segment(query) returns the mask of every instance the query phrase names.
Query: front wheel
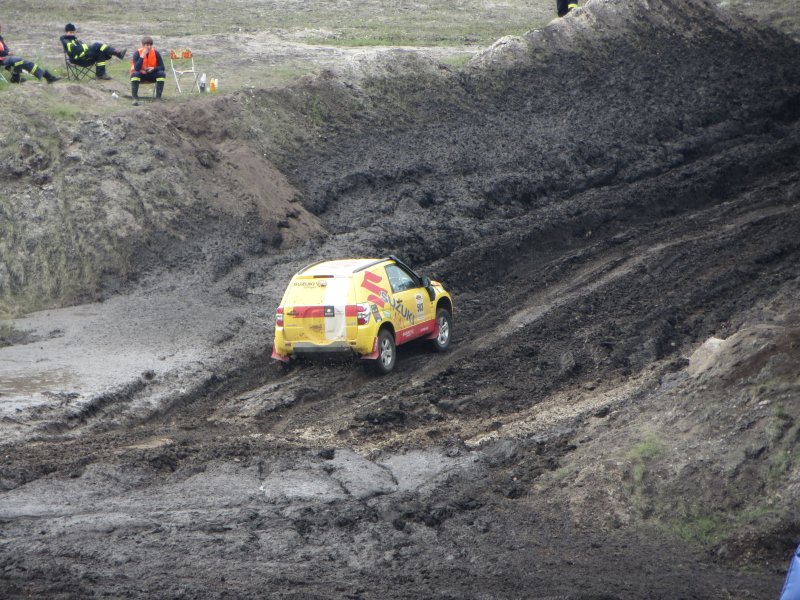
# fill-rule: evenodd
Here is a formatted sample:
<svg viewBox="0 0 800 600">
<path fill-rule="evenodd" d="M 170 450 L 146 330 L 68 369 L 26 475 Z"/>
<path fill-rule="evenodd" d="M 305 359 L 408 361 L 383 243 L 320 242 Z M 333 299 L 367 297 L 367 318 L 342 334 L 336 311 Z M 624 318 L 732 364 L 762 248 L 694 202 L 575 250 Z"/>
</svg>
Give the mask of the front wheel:
<svg viewBox="0 0 800 600">
<path fill-rule="evenodd" d="M 437 309 L 436 318 L 438 332 L 437 337 L 430 341 L 432 349 L 437 352 L 442 352 L 446 351 L 450 344 L 452 329 L 452 317 L 449 311 L 443 308 Z"/>
<path fill-rule="evenodd" d="M 370 365 L 375 372 L 383 375 L 391 372 L 395 364 L 396 358 L 396 348 L 393 336 L 388 329 L 383 329 L 379 332 L 377 340 L 378 358 L 374 360 L 370 361 Z"/>
</svg>

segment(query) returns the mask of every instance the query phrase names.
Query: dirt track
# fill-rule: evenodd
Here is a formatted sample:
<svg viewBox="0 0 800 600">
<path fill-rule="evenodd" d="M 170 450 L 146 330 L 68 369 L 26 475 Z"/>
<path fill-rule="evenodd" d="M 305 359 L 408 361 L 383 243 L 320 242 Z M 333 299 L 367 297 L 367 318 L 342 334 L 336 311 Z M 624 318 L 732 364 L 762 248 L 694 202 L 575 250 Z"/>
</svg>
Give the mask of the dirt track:
<svg viewBox="0 0 800 600">
<path fill-rule="evenodd" d="M 800 47 L 776 33 L 715 11 L 708 3 L 595 2 L 540 31 L 500 42 L 458 71 L 405 51 L 353 62 L 295 86 L 198 101 L 196 111 L 157 109 L 155 131 L 124 112 L 59 130 L 83 161 L 52 160 L 44 176 L 20 153 L 13 181 L 30 189 L 11 194 L 8 205 L 47 218 L 48 185 L 61 186 L 63 163 L 98 177 L 84 186 L 103 211 L 76 202 L 72 214 L 85 214 L 86 255 L 109 263 L 94 294 L 105 301 L 31 316 L 17 324 L 31 343 L 0 348 L 4 440 L 0 478 L 0 590 L 5 597 L 601 599 L 777 597 L 799 530 L 796 509 L 799 423 L 800 298 Z M 301 363 L 286 372 L 268 361 L 272 313 L 292 271 L 324 256 L 399 254 L 451 288 L 456 301 L 453 351 L 433 357 L 420 347 L 403 348 L 395 373 L 378 379 L 353 364 Z M 114 178 L 108 146 L 135 163 L 131 173 Z M 141 178 L 167 180 L 176 184 L 140 195 Z M 161 161 L 137 155 L 137 134 L 145 136 Z M 111 254 L 127 244 L 132 248 L 123 271 Z M 43 143 L 32 156 L 49 156 Z"/>
</svg>

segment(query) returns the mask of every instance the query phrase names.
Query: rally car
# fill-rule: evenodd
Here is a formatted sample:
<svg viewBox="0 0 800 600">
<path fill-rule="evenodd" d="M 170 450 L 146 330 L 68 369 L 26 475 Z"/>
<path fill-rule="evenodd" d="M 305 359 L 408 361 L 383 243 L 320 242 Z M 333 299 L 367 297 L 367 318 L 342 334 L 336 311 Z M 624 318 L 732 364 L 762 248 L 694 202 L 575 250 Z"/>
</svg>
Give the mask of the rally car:
<svg viewBox="0 0 800 600">
<path fill-rule="evenodd" d="M 395 256 L 380 259 L 365 258 L 323 261 L 306 267 L 293 276 L 277 309 L 272 358 L 286 362 L 296 356 L 334 352 L 355 354 L 380 374 L 390 373 L 396 363 L 396 347 L 415 339 L 427 339 L 433 351 L 444 352 L 451 341 L 453 305 L 451 296 L 440 283 L 420 276 Z"/>
</svg>

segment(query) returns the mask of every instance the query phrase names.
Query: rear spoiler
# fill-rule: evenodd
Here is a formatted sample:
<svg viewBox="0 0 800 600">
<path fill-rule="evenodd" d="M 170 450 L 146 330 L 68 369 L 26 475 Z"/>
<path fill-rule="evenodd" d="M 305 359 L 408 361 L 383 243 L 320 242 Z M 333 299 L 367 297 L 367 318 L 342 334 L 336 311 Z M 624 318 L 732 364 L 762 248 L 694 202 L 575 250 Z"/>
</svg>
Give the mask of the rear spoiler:
<svg viewBox="0 0 800 600">
<path fill-rule="evenodd" d="M 326 262 L 326 258 L 307 265 L 297 272 L 298 275 L 301 274 L 316 265 L 321 263 Z"/>
<path fill-rule="evenodd" d="M 395 255 L 389 255 L 388 257 L 376 260 L 353 270 L 353 274 L 362 271 L 389 260 L 393 261 L 404 268 L 420 281 L 422 279 L 414 270 Z M 310 264 L 300 270 L 297 274 L 301 274 L 316 265 L 326 262 L 327 258 Z"/>
<path fill-rule="evenodd" d="M 413 269 L 401 260 L 395 255 L 389 255 L 388 257 L 374 261 L 356 269 L 352 272 L 355 273 L 365 270 L 374 266 L 381 263 L 388 261 L 393 261 L 397 264 L 405 269 L 415 277 L 418 281 L 422 281 L 422 277 L 417 274 Z"/>
</svg>

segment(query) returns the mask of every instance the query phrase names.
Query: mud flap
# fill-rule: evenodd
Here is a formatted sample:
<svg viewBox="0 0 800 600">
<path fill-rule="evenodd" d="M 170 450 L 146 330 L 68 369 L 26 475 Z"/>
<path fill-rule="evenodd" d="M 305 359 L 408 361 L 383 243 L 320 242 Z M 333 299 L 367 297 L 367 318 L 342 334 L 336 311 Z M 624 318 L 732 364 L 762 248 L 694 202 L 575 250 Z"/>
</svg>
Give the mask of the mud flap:
<svg viewBox="0 0 800 600">
<path fill-rule="evenodd" d="M 289 363 L 290 361 L 290 357 L 285 355 L 282 355 L 278 353 L 274 344 L 273 343 L 273 347 L 271 357 L 273 359 L 275 359 L 285 363 Z"/>
<path fill-rule="evenodd" d="M 360 358 L 363 360 L 374 360 L 378 359 L 379 355 L 378 350 L 378 337 L 376 336 L 373 342 L 373 347 L 371 353 L 363 355 Z"/>
<path fill-rule="evenodd" d="M 430 340 L 436 339 L 438 337 L 439 333 L 438 318 L 435 323 L 433 331 L 429 334 L 422 337 L 421 339 Z"/>
</svg>

